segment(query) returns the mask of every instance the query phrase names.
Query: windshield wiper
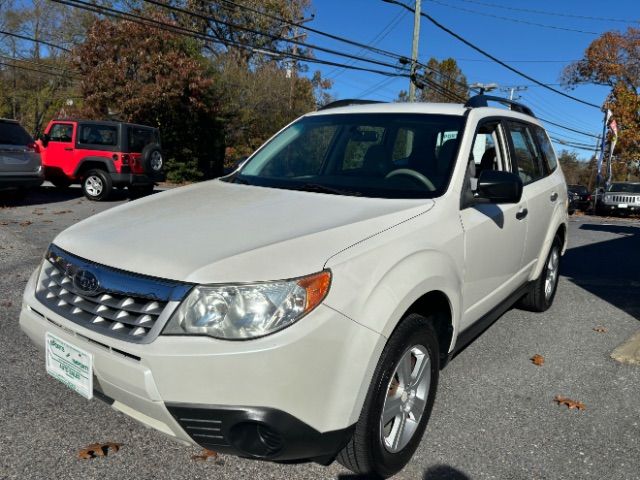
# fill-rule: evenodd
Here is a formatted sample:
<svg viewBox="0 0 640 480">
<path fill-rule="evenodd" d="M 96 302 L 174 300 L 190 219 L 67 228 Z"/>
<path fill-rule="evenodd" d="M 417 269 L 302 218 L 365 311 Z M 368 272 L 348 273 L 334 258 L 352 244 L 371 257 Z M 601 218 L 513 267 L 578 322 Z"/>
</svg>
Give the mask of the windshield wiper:
<svg viewBox="0 0 640 480">
<path fill-rule="evenodd" d="M 362 196 L 361 192 L 346 190 L 315 183 L 306 183 L 299 188 L 300 190 L 316 192 L 321 193 L 326 193 L 342 195 L 353 196 Z"/>
</svg>

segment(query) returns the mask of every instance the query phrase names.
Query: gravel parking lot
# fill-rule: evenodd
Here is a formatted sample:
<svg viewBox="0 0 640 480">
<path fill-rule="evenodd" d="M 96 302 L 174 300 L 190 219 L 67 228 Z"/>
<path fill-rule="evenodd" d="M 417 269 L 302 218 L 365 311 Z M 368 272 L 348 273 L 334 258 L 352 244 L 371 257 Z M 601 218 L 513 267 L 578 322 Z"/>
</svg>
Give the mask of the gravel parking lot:
<svg viewBox="0 0 640 480">
<path fill-rule="evenodd" d="M 414 458 L 396 479 L 640 479 L 640 365 L 621 364 L 609 358 L 612 351 L 640 330 L 640 221 L 578 216 L 571 218 L 570 241 L 554 306 L 542 315 L 511 309 L 444 369 L 430 425 Z M 328 468 L 313 464 L 281 465 L 221 456 L 217 461 L 197 462 L 190 458 L 200 450 L 176 444 L 155 431 L 149 430 L 98 401 L 86 401 L 46 374 L 43 357 L 19 330 L 18 323 L 21 295 L 28 277 L 38 263 L 45 248 L 58 232 L 79 220 L 127 201 L 123 194 L 108 202 L 95 203 L 84 200 L 78 188 L 62 192 L 46 186 L 23 201 L 0 200 L 0 429 L 0 479 L 251 479 L 281 478 L 304 479 L 358 479 L 335 463 Z M 89 460 L 78 460 L 78 450 L 92 442 L 121 442 L 122 450 L 111 456 Z M 571 410 L 552 401 L 557 394 L 585 403 L 585 411 Z M 529 359 L 536 353 L 546 358 L 543 366 L 534 366 Z M 593 331 L 601 325 L 607 332 Z"/>
</svg>

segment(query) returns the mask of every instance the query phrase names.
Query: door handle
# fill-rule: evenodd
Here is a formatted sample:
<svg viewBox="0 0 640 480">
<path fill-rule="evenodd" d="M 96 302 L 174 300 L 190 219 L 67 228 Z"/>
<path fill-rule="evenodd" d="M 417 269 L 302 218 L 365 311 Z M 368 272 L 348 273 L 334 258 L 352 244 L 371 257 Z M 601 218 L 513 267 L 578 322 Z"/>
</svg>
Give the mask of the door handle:
<svg viewBox="0 0 640 480">
<path fill-rule="evenodd" d="M 73 151 L 73 148 L 69 147 L 64 148 L 65 151 Z"/>
<path fill-rule="evenodd" d="M 555 192 L 553 192 L 550 197 L 550 200 L 553 202 L 557 200 L 558 196 L 559 195 Z"/>
<path fill-rule="evenodd" d="M 520 220 L 524 219 L 527 215 L 528 213 L 528 209 L 526 208 L 521 208 L 521 209 L 517 211 L 516 216 L 517 219 Z"/>
</svg>

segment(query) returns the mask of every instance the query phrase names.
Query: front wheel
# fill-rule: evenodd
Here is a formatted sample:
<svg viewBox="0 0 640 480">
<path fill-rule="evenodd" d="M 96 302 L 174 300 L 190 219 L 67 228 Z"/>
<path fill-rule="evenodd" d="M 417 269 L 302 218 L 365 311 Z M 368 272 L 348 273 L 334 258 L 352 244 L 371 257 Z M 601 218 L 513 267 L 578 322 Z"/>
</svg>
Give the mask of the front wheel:
<svg viewBox="0 0 640 480">
<path fill-rule="evenodd" d="M 545 263 L 545 265 L 539 277 L 535 281 L 531 289 L 519 302 L 518 307 L 527 310 L 535 312 L 544 312 L 552 305 L 557 289 L 561 256 L 562 242 L 559 236 L 556 236 L 553 242 Z"/>
<path fill-rule="evenodd" d="M 370 478 L 386 478 L 395 474 L 406 465 L 419 445 L 434 403 L 439 373 L 439 348 L 436 333 L 430 320 L 418 314 L 409 314 L 398 326 L 385 347 L 375 372 L 359 419 L 352 438 L 336 458 L 342 465 L 356 473 L 366 475 Z"/>
<path fill-rule="evenodd" d="M 89 171 L 83 176 L 82 187 L 83 192 L 86 198 L 93 201 L 100 201 L 105 199 L 110 195 L 112 188 L 112 181 L 109 175 L 102 170 L 95 169 Z"/>
</svg>

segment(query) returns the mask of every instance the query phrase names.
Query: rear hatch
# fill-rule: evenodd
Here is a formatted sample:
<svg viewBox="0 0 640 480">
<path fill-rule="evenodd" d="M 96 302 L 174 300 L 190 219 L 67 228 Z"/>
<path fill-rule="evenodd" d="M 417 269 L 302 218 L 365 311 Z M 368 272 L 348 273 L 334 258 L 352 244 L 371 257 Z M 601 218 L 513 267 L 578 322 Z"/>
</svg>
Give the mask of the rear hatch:
<svg viewBox="0 0 640 480">
<path fill-rule="evenodd" d="M 147 145 L 152 144 L 160 145 L 159 129 L 140 125 L 126 124 L 124 126 L 126 131 L 124 151 L 130 160 L 129 164 L 131 168 L 132 173 L 145 173 L 151 176 L 154 172 L 144 163 L 142 156 L 143 151 Z"/>
<path fill-rule="evenodd" d="M 33 139 L 19 123 L 15 121 L 0 119 L 0 175 L 14 175 L 31 174 L 35 172 L 40 165 L 40 155 L 36 151 L 36 146 Z"/>
</svg>

